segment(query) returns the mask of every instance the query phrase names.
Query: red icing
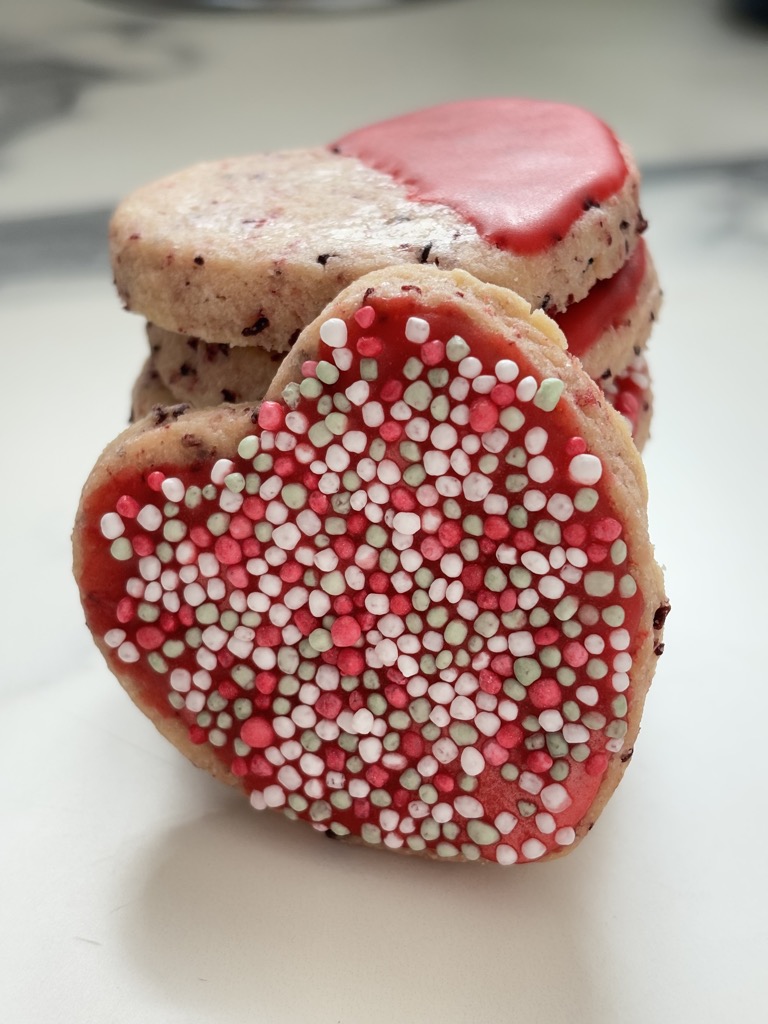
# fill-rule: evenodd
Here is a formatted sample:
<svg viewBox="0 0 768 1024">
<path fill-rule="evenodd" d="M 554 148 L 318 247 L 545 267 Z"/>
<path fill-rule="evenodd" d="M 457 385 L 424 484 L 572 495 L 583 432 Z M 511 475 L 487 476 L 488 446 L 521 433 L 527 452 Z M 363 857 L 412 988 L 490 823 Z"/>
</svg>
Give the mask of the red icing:
<svg viewBox="0 0 768 1024">
<path fill-rule="evenodd" d="M 186 725 L 192 743 L 211 742 L 214 755 L 261 801 L 272 800 L 275 793 L 296 793 L 298 785 L 307 788 L 307 809 L 297 809 L 298 816 L 323 823 L 328 817 L 312 818 L 311 807 L 320 815 L 319 804 L 337 790 L 339 774 L 353 790 L 349 804 L 328 811 L 337 826 L 359 835 L 362 824 L 381 825 L 382 806 L 361 792 L 361 781 L 386 795 L 404 823 L 401 840 L 409 835 L 415 812 L 409 810 L 430 785 L 446 799 L 460 799 L 468 771 L 474 771 L 471 759 L 465 764 L 458 754 L 446 761 L 443 755 L 437 770 L 423 766 L 422 789 L 417 793 L 409 788 L 407 771 L 415 771 L 424 757 L 433 758 L 437 738 L 448 739 L 452 730 L 445 724 L 437 727 L 437 737 L 423 734 L 424 717 L 412 710 L 417 697 L 428 690 L 414 686 L 414 671 L 408 660 L 408 646 L 400 648 L 395 662 L 376 665 L 371 652 L 385 635 L 401 636 L 390 628 L 392 617 L 404 621 L 413 614 L 416 585 L 412 579 L 404 590 L 397 573 L 380 570 L 375 549 L 371 561 L 356 562 L 359 546 L 370 540 L 369 529 L 376 520 L 358 510 L 340 514 L 327 499 L 313 516 L 344 517 L 346 532 L 339 537 L 328 527 L 339 543 L 315 546 L 320 554 L 334 553 L 334 568 L 344 575 L 359 565 L 364 576 L 364 590 L 348 589 L 331 600 L 294 608 L 285 620 L 278 613 L 291 589 L 301 585 L 304 563 L 299 557 L 301 545 L 312 545 L 312 535 L 304 536 L 272 572 L 273 584 L 260 590 L 261 572 L 257 564 L 274 546 L 274 540 L 244 539 L 243 523 L 254 522 L 254 529 L 276 520 L 267 515 L 278 491 L 259 496 L 249 495 L 231 517 L 229 530 L 213 538 L 211 516 L 220 510 L 219 498 L 225 489 L 220 486 L 196 507 L 188 508 L 181 503 L 178 517 L 172 514 L 167 522 L 181 521 L 187 527 L 184 542 L 165 543 L 162 529 L 143 529 L 135 510 L 146 506 L 163 507 L 164 499 L 157 493 L 167 479 L 179 475 L 185 486 L 210 487 L 211 465 L 200 462 L 180 472 L 171 465 L 157 467 L 143 477 L 128 468 L 121 470 L 103 487 L 89 496 L 85 513 L 84 602 L 90 626 L 99 637 L 108 637 L 117 629 L 137 650 L 136 658 L 121 659 L 118 639 L 109 655 L 120 674 L 129 677 L 144 702 L 163 716 L 175 716 Z M 612 753 L 606 733 L 597 725 L 581 726 L 585 738 L 569 739 L 571 752 L 583 751 L 581 758 L 564 754 L 546 741 L 552 734 L 536 724 L 538 716 L 563 714 L 565 724 L 574 722 L 570 705 L 579 709 L 577 720 L 592 713 L 607 722 L 623 716 L 612 707 L 620 693 L 610 687 L 612 657 L 625 649 L 633 656 L 642 638 L 639 633 L 643 596 L 619 598 L 616 588 L 605 596 L 586 595 L 581 583 L 568 582 L 564 593 L 579 595 L 582 603 L 596 610 L 594 618 L 574 636 L 564 630 L 563 622 L 554 611 L 563 593 L 548 596 L 542 589 L 535 606 L 547 613 L 545 622 L 528 623 L 520 589 L 536 589 L 539 577 L 532 573 L 530 582 L 519 587 L 507 582 L 501 592 L 488 588 L 494 581 L 486 576 L 490 569 L 522 564 L 528 556 L 552 558 L 553 567 L 564 563 L 555 558 L 555 548 L 540 538 L 535 525 L 544 519 L 551 523 L 551 512 L 529 513 L 527 528 L 511 530 L 506 516 L 498 512 L 486 513 L 482 537 L 473 529 L 480 555 L 466 560 L 459 545 L 471 536 L 464 527 L 464 516 L 482 515 L 483 502 L 460 493 L 454 499 L 460 510 L 459 519 L 444 516 L 444 502 L 399 480 L 384 500 L 383 508 L 400 515 L 424 517 L 413 539 L 411 550 L 422 552 L 424 564 L 437 578 L 444 574 L 464 586 L 464 599 L 476 601 L 478 608 L 493 608 L 498 616 L 513 614 L 519 617 L 497 627 L 504 639 L 502 649 L 490 648 L 460 670 L 476 679 L 476 689 L 467 691 L 477 703 L 476 714 L 487 706 L 498 711 L 503 701 L 518 706 L 515 720 L 501 720 L 493 735 L 478 734 L 472 745 L 475 757 L 484 761 L 471 796 L 483 806 L 483 821 L 494 829 L 500 814 L 515 817 L 514 830 L 483 846 L 482 856 L 501 859 L 511 847 L 521 860 L 537 858 L 543 850 L 558 849 L 553 830 L 540 830 L 535 818 L 540 815 L 553 815 L 558 831 L 579 824 L 594 800 Z M 586 447 L 578 435 L 578 418 L 562 401 L 554 412 L 544 413 L 529 399 L 514 397 L 522 379 L 535 376 L 532 368 L 514 346 L 482 334 L 452 308 L 443 306 L 428 313 L 432 338 L 447 340 L 459 333 L 467 342 L 473 357 L 481 362 L 483 374 L 493 373 L 498 357 L 514 358 L 520 366 L 516 380 L 499 384 L 505 389 L 499 404 L 468 387 L 467 416 L 478 406 L 484 410 L 478 430 L 493 429 L 498 421 L 498 410 L 514 402 L 525 414 L 525 427 L 512 429 L 496 468 L 483 470 L 492 484 L 492 494 L 508 495 L 513 503 L 522 497 L 506 490 L 511 466 L 503 456 L 524 442 L 527 430 L 542 425 L 548 432 L 546 451 L 554 470 L 550 480 L 534 485 L 547 501 L 557 495 L 575 497 L 580 487 L 569 475 L 569 465 L 575 453 L 583 458 Z M 351 367 L 341 370 L 337 384 L 325 388 L 326 394 L 342 394 L 361 379 L 359 338 L 375 326 L 385 355 L 378 378 L 370 383 L 370 402 L 382 402 L 385 391 L 393 404 L 407 398 L 412 379 L 403 374 L 406 362 L 419 354 L 419 346 L 404 340 L 405 323 L 415 310 L 409 299 L 381 304 L 374 302 L 376 320 L 367 315 L 349 321 L 347 350 L 352 353 Z M 593 512 L 572 511 L 562 526 L 563 545 L 571 545 L 588 554 L 590 547 L 601 547 L 607 557 L 607 545 L 622 535 L 621 516 L 598 483 L 599 501 Z M 206 597 L 166 580 L 162 586 L 181 597 L 181 608 L 163 608 L 155 621 L 147 621 L 145 605 L 159 602 L 148 595 L 161 572 L 177 573 L 200 558 L 216 559 L 221 568 L 213 581 L 223 586 L 223 597 L 215 590 Z M 142 570 L 135 557 L 124 560 L 110 554 L 111 542 L 101 535 L 101 518 L 119 508 L 126 510 L 122 537 L 136 548 L 149 549 L 149 558 L 159 557 L 162 566 L 146 568 L 144 595 L 131 599 L 125 591 L 141 581 Z M 311 753 L 299 744 L 291 761 L 284 743 L 292 738 L 298 741 L 310 727 L 301 715 L 331 724 L 344 715 L 342 732 L 352 729 L 353 714 L 360 750 L 373 759 L 370 764 L 332 739 L 318 740 Z M 239 637 L 221 620 L 226 635 L 199 640 L 209 620 L 200 616 L 201 601 L 216 607 L 218 616 L 238 607 L 244 616 L 246 595 L 256 597 L 260 618 Z M 301 651 L 303 645 L 325 629 L 329 636 L 307 663 L 314 667 L 315 677 L 302 673 L 294 686 L 285 684 L 294 671 L 287 660 L 276 664 L 278 651 Z M 560 651 L 560 665 L 573 667 L 574 679 L 559 680 L 557 667 L 540 668 L 538 677 L 523 685 L 516 679 L 524 663 L 537 658 L 545 647 Z M 624 610 L 628 642 L 610 649 L 612 628 L 600 617 L 603 610 L 618 603 Z M 307 472 L 291 446 L 278 455 L 286 467 L 285 482 L 307 481 Z M 397 441 L 385 442 L 385 451 L 376 464 L 383 468 L 387 461 L 398 468 L 397 477 L 408 464 Z M 586 670 L 595 650 L 602 642 L 609 667 L 607 679 L 595 678 Z M 345 433 L 362 430 L 370 438 L 369 445 L 379 434 L 364 424 L 361 407 L 351 406 Z M 325 419 L 317 410 L 317 399 L 301 398 L 295 411 L 304 416 L 310 427 Z M 286 406 L 271 402 L 264 420 L 291 430 Z M 455 844 L 472 843 L 471 820 L 456 812 L 452 819 L 458 827 Z M 394 760 L 387 761 L 387 746 L 370 756 L 382 736 L 401 730 Z M 233 459 L 233 472 L 246 476 L 253 471 L 252 461 L 231 452 L 219 454 Z M 267 428 L 253 427 L 264 452 L 275 452 L 275 434 Z M 456 606 L 435 593 L 429 607 L 444 606 L 451 621 L 458 621 Z M 387 598 L 390 625 L 385 627 L 383 611 L 365 602 L 378 596 Z M 179 694 L 199 700 L 175 710 L 169 707 L 169 695 L 180 701 Z M 460 701 L 451 725 L 467 721 L 461 706 L 461 687 L 457 688 L 455 700 Z M 617 564 L 600 563 L 619 577 L 628 570 L 620 555 Z M 455 708 L 455 703 L 435 695 L 431 699 L 431 708 Z M 442 680 L 436 669 L 420 668 L 430 686 Z M 313 486 L 328 486 L 321 468 L 314 464 Z M 512 653 L 506 642 L 518 643 L 528 633 L 531 639 L 522 643 L 527 653 Z M 515 544 L 517 553 L 513 562 L 503 556 L 501 545 Z M 455 379 L 460 363 L 448 361 L 447 351 L 442 364 Z M 320 359 L 333 364 L 333 350 L 321 344 Z M 406 729 L 391 715 L 404 711 L 410 722 Z M 577 705 L 580 686 L 596 693 Z M 462 614 L 471 631 L 480 612 Z M 521 773 L 516 781 L 502 773 L 513 765 Z M 298 514 L 289 508 L 285 525 L 297 524 Z M 460 572 L 440 559 L 460 558 Z M 380 718 L 384 732 L 372 732 L 371 721 Z M 494 446 L 489 439 L 477 458 L 487 456 Z M 150 661 L 161 654 L 167 663 L 165 670 Z M 210 587 L 208 568 L 196 580 Z M 567 763 L 567 777 L 549 773 Z M 386 702 L 386 710 L 377 710 L 372 695 Z M 464 648 L 451 646 L 446 636 L 443 649 L 455 652 Z M 207 674 L 200 684 L 194 681 L 202 666 Z M 242 718 L 235 717 L 245 701 L 249 705 Z M 553 806 L 562 791 L 566 806 Z M 317 584 L 306 584 L 306 589 L 321 594 Z M 288 716 L 299 708 L 296 727 Z M 242 679 L 243 666 L 250 670 L 250 681 Z M 318 675 L 320 669 L 334 671 L 336 676 Z M 286 763 L 296 775 L 280 773 Z M 426 623 L 413 635 L 425 637 Z M 545 570 L 554 578 L 559 578 L 556 568 Z M 250 750 L 237 749 L 236 741 L 246 744 Z M 479 649 L 484 649 L 485 641 L 478 632 Z M 293 638 L 286 640 L 286 629 L 294 629 Z M 434 419 L 431 428 L 449 421 Z M 310 499 L 305 506 L 307 513 L 315 506 Z M 242 585 L 243 595 L 239 601 L 235 593 Z M 308 685 L 312 695 L 300 697 Z M 431 412 L 424 410 L 417 415 L 428 418 Z M 460 438 L 453 453 L 462 451 Z M 258 600 L 265 594 L 271 595 L 265 603 Z M 417 658 L 429 649 L 421 646 Z M 307 445 L 307 432 L 299 440 Z M 382 469 L 374 482 L 386 475 Z M 343 682 L 358 679 L 351 687 Z M 174 682 L 173 671 L 182 673 Z M 460 436 L 472 431 L 466 426 Z M 245 653 L 236 643 L 245 643 Z M 494 417 L 486 418 L 492 408 Z"/>
<path fill-rule="evenodd" d="M 628 171 L 615 136 L 605 124 L 585 110 L 564 104 L 517 98 L 466 101 L 434 107 L 362 128 L 341 138 L 333 147 L 392 177 L 407 188 L 412 199 L 448 205 L 474 226 L 484 238 L 504 249 L 525 254 L 539 252 L 565 237 L 586 208 L 609 198 L 622 187 Z"/>
<path fill-rule="evenodd" d="M 618 328 L 636 303 L 646 270 L 646 250 L 644 242 L 640 240 L 631 257 L 615 275 L 596 284 L 582 301 L 570 305 L 565 311 L 552 313 L 552 317 L 558 324 L 567 338 L 569 352 L 580 358 L 609 328 Z"/>
</svg>

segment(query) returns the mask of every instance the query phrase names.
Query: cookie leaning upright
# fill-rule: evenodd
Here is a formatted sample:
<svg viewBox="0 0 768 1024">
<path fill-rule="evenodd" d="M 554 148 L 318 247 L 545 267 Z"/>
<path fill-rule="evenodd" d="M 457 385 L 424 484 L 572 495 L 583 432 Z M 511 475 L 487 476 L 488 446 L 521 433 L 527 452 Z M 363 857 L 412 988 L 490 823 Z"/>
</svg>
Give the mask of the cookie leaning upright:
<svg viewBox="0 0 768 1024">
<path fill-rule="evenodd" d="M 639 175 L 629 152 L 599 118 L 569 105 L 518 99 L 493 99 L 443 105 L 368 126 L 325 148 L 260 154 L 198 165 L 138 190 L 121 203 L 112 219 L 110 240 L 115 280 L 125 305 L 150 320 L 149 336 L 158 374 L 177 400 L 199 405 L 262 398 L 267 365 L 248 368 L 252 351 L 286 352 L 300 332 L 339 291 L 366 272 L 409 262 L 466 270 L 479 279 L 513 289 L 533 304 L 580 326 L 579 356 L 595 380 L 619 376 L 646 342 L 661 298 L 653 264 L 639 239 L 645 225 L 638 203 Z M 234 348 L 243 349 L 242 358 L 227 360 Z M 599 302 L 591 296 L 599 282 Z"/>
<path fill-rule="evenodd" d="M 514 863 L 559 855 L 587 834 L 628 763 L 658 653 L 666 600 L 647 531 L 644 471 L 627 429 L 580 366 L 565 354 L 563 337 L 554 322 L 509 291 L 480 283 L 463 272 L 404 266 L 376 272 L 351 285 L 301 336 L 279 370 L 261 407 L 229 405 L 144 419 L 107 447 L 84 489 L 75 532 L 75 569 L 89 626 L 112 671 L 163 733 L 195 763 L 245 791 L 255 808 L 278 810 L 341 838 L 429 856 Z"/>
</svg>

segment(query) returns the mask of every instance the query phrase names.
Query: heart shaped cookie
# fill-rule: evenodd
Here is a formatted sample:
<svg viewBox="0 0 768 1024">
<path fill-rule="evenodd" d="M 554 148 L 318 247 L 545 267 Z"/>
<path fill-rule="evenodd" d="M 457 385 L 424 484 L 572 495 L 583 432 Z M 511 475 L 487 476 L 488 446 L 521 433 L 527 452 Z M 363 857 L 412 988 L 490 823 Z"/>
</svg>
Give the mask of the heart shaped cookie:
<svg viewBox="0 0 768 1024">
<path fill-rule="evenodd" d="M 300 337 L 260 406 L 225 406 L 195 411 L 173 407 L 138 422 L 106 449 L 85 487 L 75 529 L 75 569 L 89 626 L 112 671 L 161 731 L 192 761 L 247 793 L 254 807 L 278 809 L 325 832 L 376 846 L 446 858 L 514 863 L 564 853 L 590 828 L 628 762 L 657 655 L 665 602 L 663 584 L 647 535 L 643 470 L 625 425 L 576 362 L 567 358 L 557 325 L 517 296 L 458 272 L 409 267 L 376 272 L 351 285 Z"/>
</svg>

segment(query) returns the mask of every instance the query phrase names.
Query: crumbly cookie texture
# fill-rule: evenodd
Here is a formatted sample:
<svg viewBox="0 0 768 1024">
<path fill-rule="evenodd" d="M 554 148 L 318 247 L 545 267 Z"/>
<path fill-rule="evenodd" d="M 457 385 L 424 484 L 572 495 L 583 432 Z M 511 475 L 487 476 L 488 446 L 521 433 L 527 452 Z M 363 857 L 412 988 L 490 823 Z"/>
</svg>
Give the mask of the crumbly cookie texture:
<svg viewBox="0 0 768 1024">
<path fill-rule="evenodd" d="M 559 309 L 584 297 L 597 280 L 612 276 L 627 259 L 645 225 L 638 208 L 638 174 L 629 154 L 624 154 L 628 169 L 622 188 L 604 202 L 584 210 L 564 237 L 541 252 L 518 254 L 491 243 L 449 206 L 410 198 L 406 186 L 355 158 L 321 148 L 254 155 L 197 165 L 137 190 L 118 206 L 110 225 L 110 250 L 116 285 L 124 305 L 167 331 L 230 345 L 257 345 L 271 351 L 287 352 L 299 333 L 346 286 L 368 272 L 391 265 L 409 263 L 466 269 L 479 278 L 517 291 L 535 306 Z"/>
<path fill-rule="evenodd" d="M 659 655 L 667 601 L 648 537 L 644 472 L 627 430 L 592 381 L 563 351 L 563 338 L 553 321 L 508 291 L 481 284 L 465 273 L 406 267 L 376 273 L 350 287 L 303 333 L 260 406 L 222 406 L 202 411 L 166 410 L 135 424 L 106 449 L 85 486 L 75 530 L 75 568 L 88 623 L 112 671 L 161 731 L 196 764 L 246 792 L 255 808 L 278 810 L 323 832 L 371 846 L 447 859 L 484 860 L 505 864 L 546 859 L 569 851 L 589 831 L 632 756 L 644 699 Z"/>
</svg>

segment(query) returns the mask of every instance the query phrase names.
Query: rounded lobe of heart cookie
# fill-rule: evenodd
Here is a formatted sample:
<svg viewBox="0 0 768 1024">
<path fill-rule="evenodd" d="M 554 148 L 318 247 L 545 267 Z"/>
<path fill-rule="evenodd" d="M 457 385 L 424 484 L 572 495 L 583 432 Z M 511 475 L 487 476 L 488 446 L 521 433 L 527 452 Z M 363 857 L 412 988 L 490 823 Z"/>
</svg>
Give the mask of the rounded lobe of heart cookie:
<svg viewBox="0 0 768 1024">
<path fill-rule="evenodd" d="M 507 864 L 565 853 L 588 829 L 621 776 L 653 670 L 654 614 L 664 595 L 645 530 L 641 472 L 627 432 L 593 385 L 565 356 L 555 324 L 506 291 L 478 284 L 466 274 L 407 269 L 369 275 L 346 292 L 302 337 L 259 408 L 225 407 L 139 423 L 110 447 L 86 487 L 75 532 L 76 570 L 89 626 L 117 677 L 163 732 L 196 763 L 246 790 L 254 807 L 278 809 L 323 831 L 404 852 Z"/>
<path fill-rule="evenodd" d="M 392 176 L 397 182 L 407 185 L 411 198 L 447 205 L 473 224 L 482 236 L 502 248 L 521 253 L 536 253 L 563 239 L 585 210 L 606 200 L 621 188 L 629 171 L 621 148 L 608 126 L 587 111 L 566 104 L 519 98 L 474 99 L 425 109 L 356 130 L 336 142 L 336 149 Z"/>
</svg>

